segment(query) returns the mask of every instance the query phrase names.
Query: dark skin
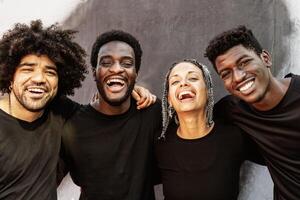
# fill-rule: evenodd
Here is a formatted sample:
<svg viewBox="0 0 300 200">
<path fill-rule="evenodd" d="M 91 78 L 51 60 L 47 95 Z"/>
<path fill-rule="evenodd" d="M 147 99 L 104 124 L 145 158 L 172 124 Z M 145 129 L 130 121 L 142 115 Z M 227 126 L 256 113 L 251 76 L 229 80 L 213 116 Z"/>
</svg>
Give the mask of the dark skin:
<svg viewBox="0 0 300 200">
<path fill-rule="evenodd" d="M 269 110 L 275 107 L 281 100 L 284 96 L 290 83 L 290 79 L 278 79 L 273 76 L 270 70 L 272 63 L 270 54 L 265 50 L 258 56 L 252 49 L 248 49 L 241 45 L 237 45 L 228 50 L 223 54 L 218 56 L 215 61 L 215 65 L 218 73 L 222 79 L 225 87 L 229 93 L 243 100 L 258 110 L 263 111 Z"/>
</svg>

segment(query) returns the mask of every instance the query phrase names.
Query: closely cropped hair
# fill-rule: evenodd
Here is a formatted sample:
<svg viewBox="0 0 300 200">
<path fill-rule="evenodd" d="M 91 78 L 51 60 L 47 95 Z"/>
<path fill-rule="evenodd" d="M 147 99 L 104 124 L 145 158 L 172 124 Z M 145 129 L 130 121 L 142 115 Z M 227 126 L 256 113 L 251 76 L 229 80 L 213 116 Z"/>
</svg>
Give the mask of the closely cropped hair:
<svg viewBox="0 0 300 200">
<path fill-rule="evenodd" d="M 91 64 L 94 69 L 97 67 L 98 54 L 100 49 L 103 45 L 112 41 L 121 41 L 126 43 L 130 46 L 131 46 L 134 52 L 135 56 L 135 64 L 136 72 L 138 73 L 141 64 L 142 50 L 139 42 L 135 37 L 128 33 L 120 30 L 111 30 L 113 31 L 106 32 L 98 36 L 95 42 L 94 42 L 91 54 Z"/>
<path fill-rule="evenodd" d="M 255 37 L 250 29 L 248 29 L 244 26 L 239 26 L 237 27 L 232 29 L 224 32 L 217 36 L 209 42 L 209 44 L 207 48 L 204 56 L 208 58 L 215 68 L 215 61 L 218 56 L 223 54 L 228 50 L 233 47 L 238 45 L 242 45 L 246 48 L 249 49 L 254 50 L 257 55 L 261 54 L 263 49 L 262 48 L 258 41 Z"/>
<path fill-rule="evenodd" d="M 22 58 L 27 55 L 34 54 L 38 56 L 42 55 L 46 55 L 56 64 L 59 79 L 58 86 L 58 92 L 57 96 L 64 95 L 74 95 L 74 88 L 81 87 L 81 83 L 84 79 L 87 72 L 87 66 L 85 61 L 86 53 L 73 39 L 76 31 L 70 30 L 63 30 L 56 24 L 50 26 L 44 29 L 41 20 L 35 20 L 29 25 L 19 23 L 15 24 L 14 28 L 7 31 L 0 40 L 0 91 L 3 93 L 9 93 L 10 89 L 9 88 L 13 79 L 13 76 Z"/>
<path fill-rule="evenodd" d="M 159 138 L 160 139 L 165 139 L 165 135 L 169 125 L 172 119 L 174 119 L 178 124 L 178 121 L 176 113 L 173 107 L 170 106 L 168 102 L 169 84 L 169 77 L 172 70 L 177 64 L 184 62 L 190 63 L 194 65 L 199 68 L 202 72 L 206 88 L 207 98 L 207 102 L 205 110 L 206 113 L 207 127 L 211 127 L 213 123 L 213 108 L 214 104 L 213 89 L 213 85 L 211 76 L 209 71 L 206 66 L 198 62 L 197 60 L 193 59 L 185 59 L 178 62 L 173 63 L 169 70 L 168 71 L 165 77 L 164 84 L 162 102 L 162 116 L 163 120 L 162 125 L 162 132 Z"/>
</svg>

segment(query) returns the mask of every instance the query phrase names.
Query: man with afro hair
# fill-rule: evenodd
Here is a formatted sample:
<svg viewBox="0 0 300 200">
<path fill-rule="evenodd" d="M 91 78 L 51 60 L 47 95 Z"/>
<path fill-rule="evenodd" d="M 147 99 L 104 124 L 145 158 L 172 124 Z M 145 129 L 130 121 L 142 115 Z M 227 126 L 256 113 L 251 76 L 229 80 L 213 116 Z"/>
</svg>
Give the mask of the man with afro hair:
<svg viewBox="0 0 300 200">
<path fill-rule="evenodd" d="M 60 149 L 62 125 L 64 121 L 59 111 L 63 109 L 56 104 L 58 97 L 65 95 L 70 95 L 74 93 L 74 89 L 80 87 L 86 71 L 85 52 L 74 40 L 74 31 L 70 30 L 63 30 L 55 24 L 44 29 L 41 20 L 35 20 L 29 25 L 17 23 L 12 30 L 5 32 L 0 42 L 0 90 L 4 95 L 0 101 L 0 200 L 53 200 L 57 199 L 56 189 L 57 185 L 56 176 L 56 172 Z"/>
<path fill-rule="evenodd" d="M 215 114 L 232 121 L 246 132 L 257 144 L 264 158 L 274 183 L 274 199 L 279 200 L 300 200 L 300 110 L 300 76 L 291 74 L 281 79 L 273 76 L 270 69 L 272 67 L 271 56 L 266 50 L 262 48 L 250 29 L 240 25 L 239 27 L 226 31 L 214 38 L 209 44 L 206 50 L 206 55 L 223 81 L 225 87 L 231 95 L 224 97 L 215 107 L 217 111 Z"/>
</svg>

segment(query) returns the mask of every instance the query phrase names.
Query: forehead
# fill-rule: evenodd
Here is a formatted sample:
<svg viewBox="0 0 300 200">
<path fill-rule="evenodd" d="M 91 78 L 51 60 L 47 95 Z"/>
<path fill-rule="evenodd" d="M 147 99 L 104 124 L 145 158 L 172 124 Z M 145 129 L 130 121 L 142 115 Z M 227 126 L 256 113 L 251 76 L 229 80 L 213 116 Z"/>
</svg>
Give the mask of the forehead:
<svg viewBox="0 0 300 200">
<path fill-rule="evenodd" d="M 224 62 L 228 60 L 229 58 L 230 60 L 232 59 L 236 60 L 240 58 L 242 56 L 248 55 L 249 56 L 257 56 L 254 50 L 249 49 L 245 47 L 242 45 L 238 45 L 229 49 L 224 53 L 220 55 L 216 58 L 216 64 Z"/>
<path fill-rule="evenodd" d="M 105 56 L 118 57 L 130 57 L 134 58 L 134 51 L 132 47 L 128 44 L 124 42 L 120 41 L 112 41 L 103 45 L 99 50 L 98 56 L 101 57 Z"/>
<path fill-rule="evenodd" d="M 46 55 L 41 55 L 29 54 L 24 56 L 23 56 L 20 61 L 20 64 L 28 62 L 29 63 L 33 64 L 37 64 L 44 63 L 46 65 L 56 66 L 55 65 L 55 63 Z"/>
<path fill-rule="evenodd" d="M 196 73 L 201 75 L 202 77 L 202 72 L 200 68 L 193 64 L 188 62 L 181 62 L 177 64 L 173 67 L 173 68 L 170 73 L 170 79 L 173 76 L 184 76 L 189 73 Z"/>
</svg>

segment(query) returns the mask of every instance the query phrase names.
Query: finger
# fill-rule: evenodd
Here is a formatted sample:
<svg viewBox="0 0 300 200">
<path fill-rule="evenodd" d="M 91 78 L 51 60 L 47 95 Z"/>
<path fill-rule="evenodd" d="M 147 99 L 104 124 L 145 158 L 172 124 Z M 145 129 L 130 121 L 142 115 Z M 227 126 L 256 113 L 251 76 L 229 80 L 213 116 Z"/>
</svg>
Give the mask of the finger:
<svg viewBox="0 0 300 200">
<path fill-rule="evenodd" d="M 153 105 L 155 103 L 157 98 L 156 95 L 152 95 L 152 101 L 151 101 Z"/>
<path fill-rule="evenodd" d="M 134 90 L 132 92 L 132 97 L 138 102 L 139 102 L 141 98 L 139 94 Z"/>
<path fill-rule="evenodd" d="M 140 98 L 137 102 L 137 105 L 141 105 L 142 104 L 146 101 L 149 100 L 150 96 L 151 95 L 149 91 L 145 90 L 139 90 L 138 93 Z"/>
<path fill-rule="evenodd" d="M 138 109 L 142 109 L 147 108 L 150 104 L 151 106 L 151 101 L 152 97 L 151 96 L 153 95 L 146 95 L 148 96 L 144 98 L 142 102 L 138 105 Z"/>
<path fill-rule="evenodd" d="M 151 104 L 149 106 L 155 103 L 156 101 L 156 97 L 153 93 L 153 95 L 151 95 L 151 101 L 149 103 Z"/>
</svg>

